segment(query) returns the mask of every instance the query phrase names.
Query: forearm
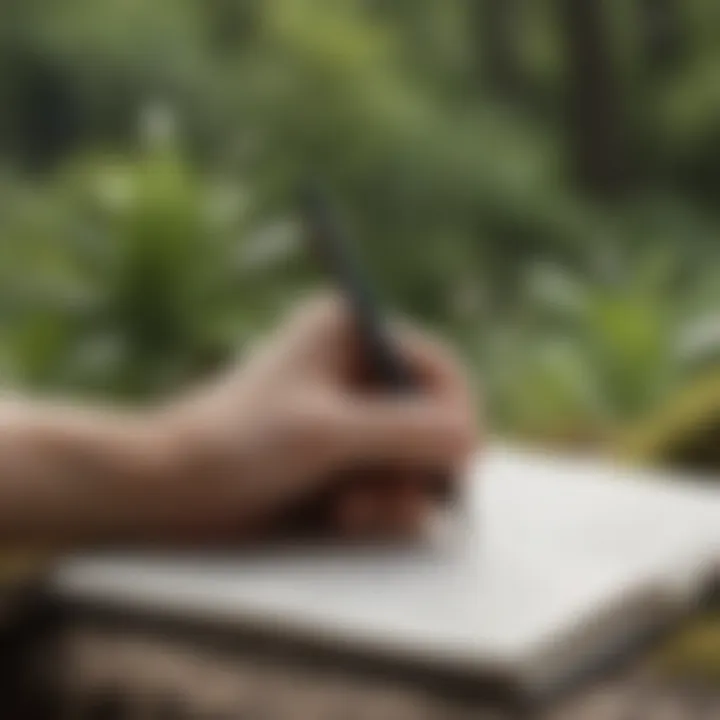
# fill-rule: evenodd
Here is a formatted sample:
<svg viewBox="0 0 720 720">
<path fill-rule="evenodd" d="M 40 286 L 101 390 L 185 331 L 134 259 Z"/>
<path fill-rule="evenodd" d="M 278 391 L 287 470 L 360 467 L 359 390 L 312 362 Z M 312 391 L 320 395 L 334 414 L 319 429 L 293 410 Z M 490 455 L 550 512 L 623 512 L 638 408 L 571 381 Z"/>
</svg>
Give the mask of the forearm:
<svg viewBox="0 0 720 720">
<path fill-rule="evenodd" d="M 150 534 L 157 508 L 152 499 L 159 494 L 154 490 L 166 482 L 171 471 L 171 454 L 168 440 L 160 424 L 147 416 L 18 401 L 0 401 L 0 540 L 5 543 L 54 544 L 94 543 L 137 538 Z"/>
</svg>

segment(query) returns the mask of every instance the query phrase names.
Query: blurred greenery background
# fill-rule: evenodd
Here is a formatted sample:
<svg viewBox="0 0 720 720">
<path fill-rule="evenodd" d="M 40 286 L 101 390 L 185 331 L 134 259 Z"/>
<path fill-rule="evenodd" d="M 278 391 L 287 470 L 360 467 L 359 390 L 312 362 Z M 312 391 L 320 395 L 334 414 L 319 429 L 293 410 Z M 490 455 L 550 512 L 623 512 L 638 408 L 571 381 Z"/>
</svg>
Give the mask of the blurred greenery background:
<svg viewBox="0 0 720 720">
<path fill-rule="evenodd" d="M 321 279 L 302 251 L 293 207 L 297 185 L 311 175 L 331 185 L 389 304 L 427 324 L 460 348 L 478 381 L 490 427 L 504 437 L 563 448 L 592 448 L 638 460 L 718 470 L 720 461 L 720 5 L 717 0 L 3 0 L 0 4 L 0 385 L 7 388 L 135 401 L 161 396 L 242 354 L 246 342 L 269 326 Z M 669 649 L 669 663 L 720 676 L 720 621 L 715 617 Z"/>
<path fill-rule="evenodd" d="M 720 351 L 720 4 L 712 0 L 56 0 L 2 0 L 0 18 L 0 370 L 4 386 L 136 400 L 162 395 L 241 353 L 245 342 L 273 322 L 320 278 L 301 251 L 293 209 L 294 189 L 311 174 L 331 184 L 389 303 L 428 324 L 460 347 L 481 383 L 491 427 L 506 437 L 570 447 L 639 448 L 651 459 L 717 467 L 720 430 L 720 383 L 715 379 Z"/>
</svg>

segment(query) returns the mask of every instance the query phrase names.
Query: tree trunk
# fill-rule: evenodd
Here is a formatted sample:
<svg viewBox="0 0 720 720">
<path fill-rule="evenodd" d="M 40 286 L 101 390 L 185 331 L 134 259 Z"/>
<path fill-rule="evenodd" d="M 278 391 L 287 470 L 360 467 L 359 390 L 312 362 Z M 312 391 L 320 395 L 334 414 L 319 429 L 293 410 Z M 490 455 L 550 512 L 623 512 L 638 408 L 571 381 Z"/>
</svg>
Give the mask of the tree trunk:
<svg viewBox="0 0 720 720">
<path fill-rule="evenodd" d="M 522 11 L 523 0 L 469 0 L 470 4 L 471 27 L 475 52 L 476 78 L 481 86 L 489 88 L 492 93 L 501 98 L 515 99 L 522 90 L 522 74 L 520 58 L 520 49 L 519 26 Z"/>
<path fill-rule="evenodd" d="M 216 49 L 222 52 L 229 51 L 235 51 L 244 44 L 253 39 L 258 31 L 260 25 L 261 7 L 259 0 L 205 0 L 206 6 L 206 16 L 209 22 L 210 35 Z"/>
<path fill-rule="evenodd" d="M 15 70 L 10 91 L 8 128 L 14 145 L 13 150 L 15 156 L 29 171 L 42 172 L 51 169 L 76 147 L 81 135 L 81 123 L 78 105 L 71 84 L 61 70 L 49 59 L 23 51 L 10 56 Z"/>
<path fill-rule="evenodd" d="M 675 62 L 678 58 L 682 50 L 683 38 L 680 7 L 677 0 L 639 0 L 639 15 L 645 56 L 648 68 L 652 71 L 662 71 Z"/>
<path fill-rule="evenodd" d="M 622 195 L 629 185 L 629 162 L 622 92 L 611 53 L 612 41 L 606 26 L 602 0 L 560 0 L 567 53 L 568 110 L 574 158 L 578 179 L 582 186 L 596 197 L 610 199 Z"/>
</svg>

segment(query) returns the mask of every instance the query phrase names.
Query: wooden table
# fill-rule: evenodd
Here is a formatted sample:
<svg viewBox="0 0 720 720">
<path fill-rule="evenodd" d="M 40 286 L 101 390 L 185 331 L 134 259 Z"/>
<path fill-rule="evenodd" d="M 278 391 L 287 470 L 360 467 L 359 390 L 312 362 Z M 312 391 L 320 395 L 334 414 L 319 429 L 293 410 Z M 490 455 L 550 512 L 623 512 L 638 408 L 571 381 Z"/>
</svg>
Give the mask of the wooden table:
<svg viewBox="0 0 720 720">
<path fill-rule="evenodd" d="M 545 709 L 494 707 L 478 698 L 472 701 L 440 696 L 419 685 L 406 685 L 357 677 L 340 670 L 312 669 L 278 659 L 270 661 L 238 652 L 202 651 L 167 638 L 159 640 L 118 630 L 112 631 L 73 631 L 61 640 L 61 654 L 46 659 L 59 674 L 61 692 L 47 716 L 80 720 L 434 720 L 593 720 L 720 720 L 720 687 L 702 687 L 664 682 L 634 663 L 616 670 L 615 674 Z"/>
<path fill-rule="evenodd" d="M 0 718 L 11 720 L 268 720 L 712 720 L 720 720 L 720 686 L 671 682 L 651 673 L 637 657 L 594 684 L 543 708 L 514 708 L 494 705 L 479 697 L 471 700 L 436 692 L 418 683 L 402 683 L 354 674 L 345 669 L 303 664 L 281 655 L 267 656 L 237 645 L 217 649 L 166 634 L 160 636 L 121 626 L 109 628 L 58 623 L 56 616 L 41 604 L 35 610 L 25 597 L 26 623 L 8 625 L 0 642 Z"/>
</svg>

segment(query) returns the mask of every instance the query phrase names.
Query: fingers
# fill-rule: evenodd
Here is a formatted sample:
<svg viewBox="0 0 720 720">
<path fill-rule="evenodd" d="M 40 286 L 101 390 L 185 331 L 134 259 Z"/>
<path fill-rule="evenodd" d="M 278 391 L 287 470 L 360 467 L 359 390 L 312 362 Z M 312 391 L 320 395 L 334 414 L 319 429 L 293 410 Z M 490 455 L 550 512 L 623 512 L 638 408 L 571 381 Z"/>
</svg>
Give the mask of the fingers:
<svg viewBox="0 0 720 720">
<path fill-rule="evenodd" d="M 379 538 L 412 538 L 423 534 L 423 530 L 435 509 L 432 501 L 423 490 L 421 481 L 408 472 L 389 475 L 385 478 L 383 483 L 359 484 L 342 496 L 334 509 L 333 527 L 340 536 L 352 539 Z"/>
<path fill-rule="evenodd" d="M 403 394 L 369 394 L 350 384 L 338 387 L 335 382 L 352 359 L 347 356 L 359 352 L 352 339 L 355 335 L 354 324 L 344 302 L 336 296 L 324 295 L 301 307 L 281 336 L 282 354 L 289 362 L 287 371 L 296 377 L 301 374 L 304 396 L 315 386 L 321 394 L 336 397 L 329 403 L 338 411 L 322 415 L 325 421 L 331 415 L 332 422 L 323 440 L 335 448 L 338 459 L 344 462 L 395 461 L 421 467 L 455 465 L 472 451 L 478 434 L 472 396 L 465 374 L 451 353 L 440 343 L 407 326 L 394 328 L 393 339 L 419 385 L 417 393 Z"/>
<path fill-rule="evenodd" d="M 356 334 L 353 319 L 346 303 L 339 295 L 325 293 L 301 305 L 275 337 L 272 346 L 274 361 L 285 368 L 285 372 L 320 377 L 327 381 L 333 381 L 348 376 L 347 369 L 357 351 L 358 338 Z"/>
<path fill-rule="evenodd" d="M 289 321 L 279 333 L 285 338 L 285 345 L 288 349 L 303 350 L 317 350 L 318 348 L 324 352 L 327 344 L 334 346 L 340 341 L 345 341 L 353 329 L 352 317 L 347 304 L 339 294 L 327 292 L 316 296 L 311 300 L 301 304 L 299 308 L 293 313 Z"/>
<path fill-rule="evenodd" d="M 278 347 L 281 357 L 296 370 L 313 368 L 319 374 L 329 374 L 333 377 L 351 377 L 357 373 L 346 373 L 347 368 L 362 364 L 360 343 L 354 319 L 345 301 L 339 294 L 325 293 L 303 304 L 280 334 Z M 431 394 L 454 398 L 457 403 L 469 403 L 472 395 L 467 380 L 455 357 L 439 342 L 405 324 L 398 324 L 391 329 L 391 339 L 422 389 Z"/>
<path fill-rule="evenodd" d="M 343 417 L 339 419 L 333 431 L 337 435 L 339 447 L 349 461 L 364 463 L 391 462 L 413 467 L 453 467 L 470 454 L 476 442 L 474 424 L 471 413 L 464 407 L 422 398 L 355 399 L 348 401 Z"/>
<path fill-rule="evenodd" d="M 463 371 L 456 357 L 440 342 L 408 325 L 397 327 L 395 335 L 402 356 L 411 368 L 418 382 L 419 388 L 425 393 L 466 407 L 471 404 L 473 394 L 469 385 L 467 373 Z"/>
</svg>

